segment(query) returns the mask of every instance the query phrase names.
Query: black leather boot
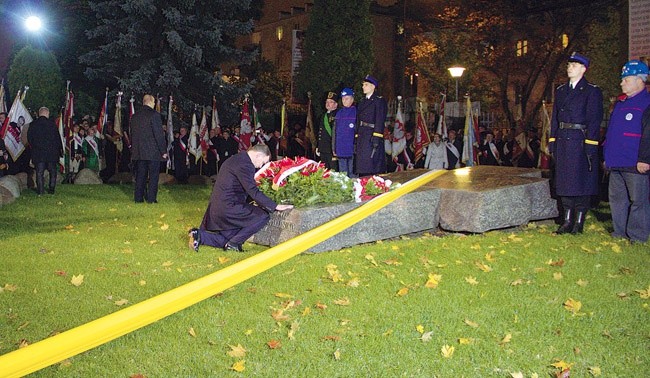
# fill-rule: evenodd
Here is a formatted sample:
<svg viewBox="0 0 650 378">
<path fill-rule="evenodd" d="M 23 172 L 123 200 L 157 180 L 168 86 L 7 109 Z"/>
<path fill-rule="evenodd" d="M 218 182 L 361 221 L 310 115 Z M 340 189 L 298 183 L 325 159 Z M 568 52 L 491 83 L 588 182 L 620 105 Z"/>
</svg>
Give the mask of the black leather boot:
<svg viewBox="0 0 650 378">
<path fill-rule="evenodd" d="M 575 219 L 575 223 L 573 227 L 571 232 L 572 234 L 576 234 L 583 233 L 584 226 L 586 214 L 586 210 L 580 210 L 576 211 Z"/>
<path fill-rule="evenodd" d="M 574 210 L 570 209 L 565 209 L 564 212 L 563 224 L 557 229 L 555 233 L 559 235 L 559 234 L 563 234 L 572 232 L 574 228 Z"/>
</svg>

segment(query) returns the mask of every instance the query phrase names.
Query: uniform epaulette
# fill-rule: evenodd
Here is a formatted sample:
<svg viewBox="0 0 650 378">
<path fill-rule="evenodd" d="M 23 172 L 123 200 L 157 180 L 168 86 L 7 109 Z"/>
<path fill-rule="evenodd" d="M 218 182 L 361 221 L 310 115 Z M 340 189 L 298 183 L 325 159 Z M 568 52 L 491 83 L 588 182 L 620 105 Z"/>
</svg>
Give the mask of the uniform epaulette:
<svg viewBox="0 0 650 378">
<path fill-rule="evenodd" d="M 566 84 L 567 83 L 562 84 L 555 89 L 558 90 L 563 87 L 567 85 Z"/>
<path fill-rule="evenodd" d="M 592 83 L 589 83 L 587 84 L 593 87 L 598 88 L 598 86 L 597 85 Z"/>
</svg>

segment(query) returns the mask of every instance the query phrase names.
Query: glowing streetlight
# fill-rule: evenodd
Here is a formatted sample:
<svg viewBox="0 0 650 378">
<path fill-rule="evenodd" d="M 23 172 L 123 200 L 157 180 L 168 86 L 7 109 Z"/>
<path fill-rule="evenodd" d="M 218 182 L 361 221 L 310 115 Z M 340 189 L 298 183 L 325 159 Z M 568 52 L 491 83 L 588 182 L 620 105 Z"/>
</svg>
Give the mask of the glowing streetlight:
<svg viewBox="0 0 650 378">
<path fill-rule="evenodd" d="M 466 68 L 458 66 L 447 68 L 453 78 L 455 78 L 456 84 L 456 100 L 458 103 L 458 83 L 459 79 L 463 74 Z"/>
<path fill-rule="evenodd" d="M 33 32 L 37 32 L 41 29 L 42 25 L 42 22 L 40 18 L 36 16 L 29 16 L 25 21 L 25 26 L 29 31 Z"/>
</svg>

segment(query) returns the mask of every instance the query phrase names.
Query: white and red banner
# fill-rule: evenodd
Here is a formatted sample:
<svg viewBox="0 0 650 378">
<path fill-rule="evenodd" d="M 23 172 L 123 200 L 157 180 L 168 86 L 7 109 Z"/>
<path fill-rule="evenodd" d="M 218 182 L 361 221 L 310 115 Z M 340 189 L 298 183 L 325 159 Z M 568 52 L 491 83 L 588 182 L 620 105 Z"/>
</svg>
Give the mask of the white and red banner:
<svg viewBox="0 0 650 378">
<path fill-rule="evenodd" d="M 21 132 L 23 127 L 33 121 L 31 116 L 21 100 L 21 92 L 19 91 L 0 131 L 0 135 L 4 141 L 6 150 L 15 162 L 26 148 L 21 141 Z M 10 122 L 15 122 L 17 127 L 10 126 Z"/>
</svg>

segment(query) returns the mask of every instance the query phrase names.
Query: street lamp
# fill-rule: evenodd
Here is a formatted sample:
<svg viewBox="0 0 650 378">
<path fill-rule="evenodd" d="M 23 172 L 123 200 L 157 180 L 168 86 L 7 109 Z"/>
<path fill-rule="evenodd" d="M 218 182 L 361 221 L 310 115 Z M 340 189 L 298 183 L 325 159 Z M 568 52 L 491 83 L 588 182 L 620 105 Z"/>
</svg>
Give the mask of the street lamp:
<svg viewBox="0 0 650 378">
<path fill-rule="evenodd" d="M 459 66 L 455 66 L 453 67 L 448 68 L 448 70 L 453 78 L 455 78 L 456 84 L 456 102 L 458 102 L 458 84 L 459 78 L 463 75 L 465 68 Z"/>
</svg>

